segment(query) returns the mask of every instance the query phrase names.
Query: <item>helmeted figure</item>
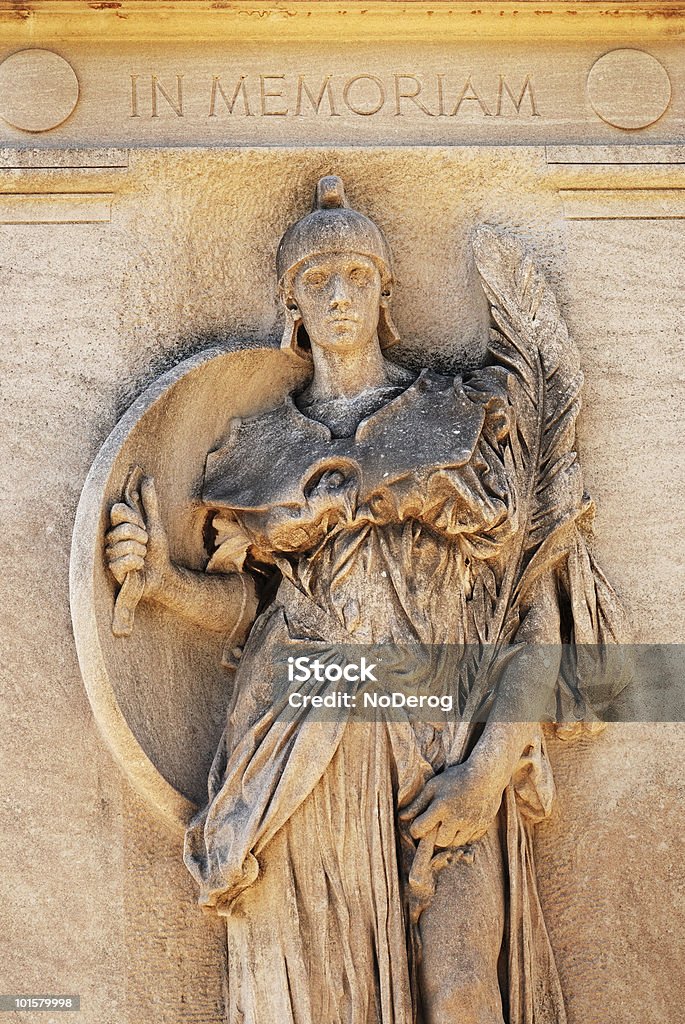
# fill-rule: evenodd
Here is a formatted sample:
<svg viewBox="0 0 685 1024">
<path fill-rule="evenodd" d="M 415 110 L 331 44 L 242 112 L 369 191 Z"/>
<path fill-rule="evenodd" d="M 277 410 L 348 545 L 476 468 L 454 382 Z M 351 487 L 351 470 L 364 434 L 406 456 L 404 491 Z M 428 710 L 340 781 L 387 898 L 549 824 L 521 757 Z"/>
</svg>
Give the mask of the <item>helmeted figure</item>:
<svg viewBox="0 0 685 1024">
<path fill-rule="evenodd" d="M 347 206 L 340 178 L 319 181 L 315 209 L 287 230 L 278 249 L 278 278 L 286 319 L 283 344 L 313 362 L 309 386 L 265 414 L 232 422 L 224 445 L 208 455 L 202 494 L 216 545 L 206 573 L 228 581 L 238 594 L 226 647 L 237 668 L 227 726 L 209 778 L 209 801 L 188 828 L 184 860 L 200 886 L 201 906 L 227 918 L 230 1024 L 496 1024 L 563 1024 L 563 999 L 536 890 L 530 829 L 550 813 L 555 788 L 540 722 L 519 721 L 521 706 L 571 736 L 594 717 L 587 689 L 594 665 L 579 663 L 576 645 L 603 645 L 618 639 L 620 616 L 613 593 L 587 551 L 583 530 L 591 511 L 573 446 L 581 377 L 576 356 L 549 288 L 517 246 L 485 229 L 476 240 L 476 257 L 497 328 L 491 332 L 490 365 L 459 379 L 425 369 L 415 376 L 383 355 L 398 336 L 389 312 L 393 273 L 386 241 L 374 222 Z M 411 652 L 413 684 L 419 692 L 452 685 L 459 706 L 452 719 L 434 723 L 394 713 L 359 722 L 351 710 L 321 717 L 305 701 L 294 702 L 284 663 L 305 653 L 330 662 L 351 645 L 384 645 Z M 336 684 L 306 681 L 299 693 L 326 696 Z M 549 645 L 543 674 L 532 670 L 536 645 Z"/>
</svg>

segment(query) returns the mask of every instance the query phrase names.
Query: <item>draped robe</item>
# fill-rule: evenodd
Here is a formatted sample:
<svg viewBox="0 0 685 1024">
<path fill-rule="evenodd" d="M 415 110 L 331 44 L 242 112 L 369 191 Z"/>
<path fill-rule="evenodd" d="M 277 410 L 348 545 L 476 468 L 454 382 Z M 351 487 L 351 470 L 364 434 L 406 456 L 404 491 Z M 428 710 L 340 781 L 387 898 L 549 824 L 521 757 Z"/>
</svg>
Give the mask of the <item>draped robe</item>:
<svg viewBox="0 0 685 1024">
<path fill-rule="evenodd" d="M 396 815 L 447 762 L 450 727 L 396 716 L 360 723 L 344 712 L 322 719 L 307 705 L 294 712 L 287 699 L 295 687 L 285 679 L 284 658 L 317 652 L 325 660 L 339 644 L 457 645 L 471 642 L 484 588 L 498 585 L 517 526 L 519 494 L 505 454 L 516 421 L 506 370 L 489 367 L 462 381 L 424 370 L 413 383 L 360 422 L 353 437 L 335 438 L 325 425 L 302 414 L 292 398 L 267 414 L 233 422 L 226 446 L 208 456 L 202 500 L 213 513 L 217 547 L 207 570 L 232 573 L 244 565 L 235 555 L 236 531 L 245 538 L 245 552 L 280 569 L 281 581 L 273 601 L 258 615 L 238 663 L 227 725 L 210 773 L 208 805 L 191 822 L 186 839 L 185 863 L 200 885 L 200 905 L 227 917 L 229 959 L 229 1024 L 411 1024 L 416 1015 L 403 888 L 406 878 Z M 541 730 L 515 770 L 500 811 L 508 918 L 505 937 L 509 983 L 503 1000 L 510 1024 L 564 1024 L 563 1000 L 535 886 L 530 826 L 550 813 L 555 787 Z M 555 576 L 555 587 L 576 616 L 580 640 L 601 641 L 597 625 L 609 591 L 576 530 Z M 336 684 L 307 682 L 301 691 L 325 696 Z M 580 703 L 581 696 L 566 685 L 565 696 Z"/>
</svg>

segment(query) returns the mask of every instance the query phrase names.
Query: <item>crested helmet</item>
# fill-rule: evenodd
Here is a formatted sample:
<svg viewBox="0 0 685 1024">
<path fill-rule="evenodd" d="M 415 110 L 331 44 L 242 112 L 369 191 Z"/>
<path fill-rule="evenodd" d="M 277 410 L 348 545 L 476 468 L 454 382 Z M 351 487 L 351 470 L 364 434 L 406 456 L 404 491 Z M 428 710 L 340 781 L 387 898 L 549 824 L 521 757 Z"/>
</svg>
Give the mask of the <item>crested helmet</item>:
<svg viewBox="0 0 685 1024">
<path fill-rule="evenodd" d="M 340 253 L 355 253 L 366 257 L 375 263 L 380 273 L 383 298 L 379 315 L 378 333 L 381 347 L 385 348 L 399 340 L 387 308 L 392 282 L 392 270 L 389 250 L 383 234 L 371 219 L 348 205 L 342 180 L 339 176 L 328 175 L 317 182 L 314 209 L 290 226 L 284 234 L 278 246 L 276 262 L 280 293 L 287 305 L 292 279 L 299 266 L 312 256 Z M 282 347 L 299 350 L 297 335 L 301 320 L 291 315 L 283 337 Z"/>
</svg>

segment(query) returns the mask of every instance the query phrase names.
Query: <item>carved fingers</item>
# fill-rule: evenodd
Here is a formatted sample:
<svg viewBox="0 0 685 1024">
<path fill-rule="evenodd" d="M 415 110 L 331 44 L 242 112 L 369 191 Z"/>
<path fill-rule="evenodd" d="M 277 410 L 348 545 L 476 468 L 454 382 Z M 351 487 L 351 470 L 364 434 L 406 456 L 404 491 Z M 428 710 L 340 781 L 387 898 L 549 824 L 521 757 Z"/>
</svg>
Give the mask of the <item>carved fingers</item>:
<svg viewBox="0 0 685 1024">
<path fill-rule="evenodd" d="M 424 812 L 429 808 L 435 797 L 437 788 L 436 778 L 430 778 L 416 798 L 399 811 L 399 818 L 404 821 L 413 821 L 410 830 L 411 834 L 415 839 L 419 839 L 431 832 L 437 822 L 430 824 L 433 816 L 430 812 L 424 822 Z"/>
<path fill-rule="evenodd" d="M 435 796 L 429 803 L 425 811 L 417 816 L 410 827 L 410 831 L 413 838 L 420 840 L 437 829 L 436 846 L 446 846 L 450 845 L 455 836 L 459 822 L 455 818 L 448 801 L 444 796 Z"/>
<path fill-rule="evenodd" d="M 481 838 L 487 831 L 497 814 L 501 800 L 501 792 L 486 776 L 477 775 L 466 765 L 459 765 L 448 769 L 428 781 L 419 795 L 408 805 L 399 812 L 402 819 L 412 822 L 409 832 L 416 841 L 435 833 L 435 846 L 444 848 L 467 845 Z"/>
<path fill-rule="evenodd" d="M 153 477 L 144 477 L 141 483 L 140 494 L 146 519 L 146 526 L 150 534 L 153 536 L 157 533 L 164 533 L 161 517 L 158 498 L 154 483 Z"/>
<path fill-rule="evenodd" d="M 455 815 L 454 801 L 450 798 L 454 795 L 445 786 L 440 777 L 435 777 L 427 782 L 422 791 L 409 805 L 400 812 L 400 817 L 412 822 L 409 830 L 413 838 L 418 841 L 434 833 L 434 840 L 437 846 L 444 847 L 453 845 L 461 822 Z"/>
<path fill-rule="evenodd" d="M 113 527 L 106 535 L 105 555 L 110 569 L 118 583 L 121 584 L 129 572 L 143 569 L 147 551 L 148 535 L 141 518 L 136 511 L 122 502 L 113 505 L 110 516 Z"/>
<path fill-rule="evenodd" d="M 110 520 L 113 527 L 127 523 L 132 523 L 143 529 L 146 527 L 143 519 L 136 509 L 124 502 L 116 502 L 113 506 L 110 512 Z"/>
<path fill-rule="evenodd" d="M 140 485 L 140 493 L 133 494 L 130 501 L 121 501 L 114 504 L 110 512 L 111 529 L 107 533 L 105 539 L 105 556 L 110 570 L 119 584 L 123 583 L 129 573 L 145 569 L 146 593 L 150 594 L 165 575 L 170 564 L 167 537 L 161 518 L 157 494 L 152 477 L 144 477 Z"/>
</svg>

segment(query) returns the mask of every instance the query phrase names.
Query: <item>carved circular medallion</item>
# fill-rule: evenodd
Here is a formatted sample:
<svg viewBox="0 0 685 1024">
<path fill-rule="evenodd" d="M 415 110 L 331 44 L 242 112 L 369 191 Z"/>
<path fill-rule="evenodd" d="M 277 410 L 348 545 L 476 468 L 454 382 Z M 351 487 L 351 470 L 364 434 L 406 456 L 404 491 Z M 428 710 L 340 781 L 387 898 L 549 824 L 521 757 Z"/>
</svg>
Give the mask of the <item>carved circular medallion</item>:
<svg viewBox="0 0 685 1024">
<path fill-rule="evenodd" d="M 588 96 L 593 109 L 602 120 L 615 127 L 627 130 L 632 130 L 644 128 L 656 122 L 667 110 L 671 97 L 671 84 L 667 71 L 657 59 L 647 52 L 626 48 L 608 52 L 598 59 L 590 70 L 587 81 Z"/>
<path fill-rule="evenodd" d="M 142 601 L 136 610 L 133 632 L 127 637 L 114 637 L 111 627 L 117 587 L 105 564 L 104 541 L 112 505 L 120 500 L 132 466 L 140 466 L 146 475 L 153 475 L 173 559 L 192 569 L 202 570 L 208 561 L 203 532 L 207 513 L 200 500 L 206 455 L 224 442 L 233 417 L 254 415 L 277 405 L 307 375 L 304 360 L 278 349 L 247 349 L 228 352 L 217 348 L 195 355 L 165 374 L 148 389 L 119 421 L 91 467 L 78 507 L 71 550 L 70 591 L 73 627 L 80 667 L 97 724 L 109 748 L 135 788 L 169 823 L 183 826 L 199 804 L 205 803 L 207 775 L 223 729 L 233 676 L 222 664 L 224 637 L 190 625 L 158 605 Z"/>
<path fill-rule="evenodd" d="M 28 49 L 13 53 L 0 64 L 0 116 L 13 127 L 28 132 L 42 132 L 50 130 L 62 124 L 75 109 L 79 95 L 79 83 L 73 68 L 66 60 L 54 52 L 42 49 Z"/>
</svg>

